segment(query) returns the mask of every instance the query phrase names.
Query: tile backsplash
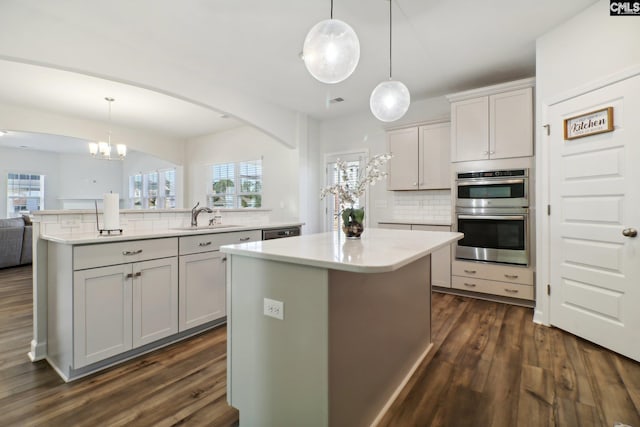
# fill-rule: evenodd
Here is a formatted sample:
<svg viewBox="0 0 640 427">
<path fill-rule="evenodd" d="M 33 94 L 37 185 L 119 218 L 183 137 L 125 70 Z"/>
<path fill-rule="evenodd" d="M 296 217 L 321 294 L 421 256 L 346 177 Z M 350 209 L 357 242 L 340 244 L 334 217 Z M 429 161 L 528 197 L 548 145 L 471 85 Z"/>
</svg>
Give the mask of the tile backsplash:
<svg viewBox="0 0 640 427">
<path fill-rule="evenodd" d="M 397 191 L 393 192 L 391 203 L 391 219 L 398 220 L 427 220 L 431 219 L 444 220 L 451 220 L 451 190 L 426 190 L 424 191 Z"/>
<path fill-rule="evenodd" d="M 120 210 L 120 227 L 125 231 L 163 231 L 171 228 L 186 227 L 190 225 L 191 214 L 190 210 L 160 211 L 124 211 Z M 90 233 L 96 231 L 96 214 L 85 211 L 74 213 L 68 211 L 55 214 L 34 214 L 34 222 L 40 223 L 40 232 L 47 234 L 73 234 Z M 270 224 L 270 212 L 266 210 L 241 212 L 241 211 L 222 211 L 222 224 L 228 224 L 248 226 Z M 202 213 L 199 217 L 199 224 L 206 224 L 213 214 Z M 98 215 L 98 222 L 103 225 L 103 216 L 101 211 Z"/>
</svg>

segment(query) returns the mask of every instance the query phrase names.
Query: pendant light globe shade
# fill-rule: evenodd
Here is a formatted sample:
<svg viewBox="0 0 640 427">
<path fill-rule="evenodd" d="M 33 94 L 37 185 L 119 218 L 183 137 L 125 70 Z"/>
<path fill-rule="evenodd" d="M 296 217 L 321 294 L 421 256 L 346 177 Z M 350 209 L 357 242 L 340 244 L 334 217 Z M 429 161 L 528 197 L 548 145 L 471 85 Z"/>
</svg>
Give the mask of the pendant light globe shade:
<svg viewBox="0 0 640 427">
<path fill-rule="evenodd" d="M 303 47 L 303 57 L 306 68 L 312 76 L 321 82 L 329 84 L 339 83 L 351 75 L 359 62 L 360 50 L 359 40 L 354 30 L 345 22 L 335 19 L 329 19 L 320 22 L 313 27 L 306 36 Z"/>
<path fill-rule="evenodd" d="M 408 89 L 402 82 L 390 80 L 381 83 L 374 89 L 370 97 L 370 107 L 374 116 L 381 121 L 386 122 L 391 122 L 400 119 L 408 110 L 410 103 L 410 94 Z"/>
</svg>

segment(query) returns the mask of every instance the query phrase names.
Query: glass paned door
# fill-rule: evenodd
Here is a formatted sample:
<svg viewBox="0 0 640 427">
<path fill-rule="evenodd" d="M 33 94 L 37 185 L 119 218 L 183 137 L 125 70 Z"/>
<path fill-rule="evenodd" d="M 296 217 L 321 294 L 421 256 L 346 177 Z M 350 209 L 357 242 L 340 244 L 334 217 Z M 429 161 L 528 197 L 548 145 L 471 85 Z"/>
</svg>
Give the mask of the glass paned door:
<svg viewBox="0 0 640 427">
<path fill-rule="evenodd" d="M 340 182 L 344 179 L 339 172 L 337 165 L 338 159 L 347 163 L 347 184 L 350 188 L 354 188 L 356 184 L 361 170 L 364 166 L 367 160 L 365 152 L 361 153 L 353 153 L 338 155 L 333 155 L 327 158 L 326 167 L 326 185 L 329 186 Z M 326 215 L 325 228 L 328 232 L 341 229 L 341 209 L 340 202 L 337 196 L 333 195 L 328 195 L 326 199 L 325 212 Z M 365 200 L 357 200 L 353 207 L 357 208 L 365 205 Z"/>
</svg>

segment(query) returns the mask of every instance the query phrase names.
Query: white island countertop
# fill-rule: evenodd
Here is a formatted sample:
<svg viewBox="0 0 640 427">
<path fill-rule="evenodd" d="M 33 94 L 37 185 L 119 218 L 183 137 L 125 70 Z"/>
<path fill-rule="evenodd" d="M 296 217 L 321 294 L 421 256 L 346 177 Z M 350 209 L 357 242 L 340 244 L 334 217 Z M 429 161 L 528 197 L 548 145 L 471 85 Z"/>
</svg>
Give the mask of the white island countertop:
<svg viewBox="0 0 640 427">
<path fill-rule="evenodd" d="M 462 238 L 464 234 L 451 232 L 413 231 L 368 228 L 359 240 L 348 240 L 341 231 L 307 235 L 289 238 L 222 246 L 221 251 L 230 254 L 337 270 L 364 273 L 377 273 L 394 271 Z"/>
</svg>

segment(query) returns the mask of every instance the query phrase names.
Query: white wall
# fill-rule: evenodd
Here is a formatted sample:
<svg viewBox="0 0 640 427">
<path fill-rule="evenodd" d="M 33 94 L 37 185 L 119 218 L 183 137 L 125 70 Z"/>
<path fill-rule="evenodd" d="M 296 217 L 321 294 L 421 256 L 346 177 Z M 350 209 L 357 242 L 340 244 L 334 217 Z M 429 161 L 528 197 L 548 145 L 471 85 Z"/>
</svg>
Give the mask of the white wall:
<svg viewBox="0 0 640 427">
<path fill-rule="evenodd" d="M 446 98 L 443 96 L 412 102 L 408 113 L 401 119 L 391 124 L 386 124 L 376 119 L 370 111 L 337 119 L 324 121 L 320 125 L 320 135 L 321 151 L 318 157 L 318 176 L 317 181 L 321 184 L 315 188 L 310 188 L 309 191 L 319 195 L 320 187 L 324 185 L 325 179 L 325 171 L 324 164 L 326 155 L 345 152 L 362 151 L 368 151 L 370 156 L 388 151 L 385 128 L 408 126 L 421 122 L 440 120 L 449 120 L 450 114 L 450 105 Z M 377 225 L 377 221 L 392 219 L 392 210 L 394 203 L 394 192 L 386 191 L 386 181 L 382 181 L 370 188 L 366 211 L 367 223 L 371 226 Z M 431 192 L 425 191 L 419 193 L 426 195 Z M 325 222 L 324 214 L 320 220 Z"/>
<path fill-rule="evenodd" d="M 208 166 L 216 163 L 235 162 L 263 158 L 263 208 L 272 209 L 272 221 L 299 220 L 299 150 L 288 148 L 273 138 L 251 127 L 247 126 L 189 140 L 186 145 L 185 156 L 186 161 L 185 172 L 187 192 L 185 199 L 185 207 L 191 207 L 197 202 L 205 205 L 211 179 Z"/>
<path fill-rule="evenodd" d="M 41 133 L 74 137 L 90 141 L 104 140 L 109 124 L 105 122 L 82 119 L 64 115 L 54 114 L 41 110 L 0 103 L 0 129 Z M 181 165 L 184 160 L 184 141 L 168 137 L 158 133 L 129 128 L 112 126 L 111 130 L 118 143 L 124 143 L 131 149 L 151 154 L 159 158 Z"/>
<path fill-rule="evenodd" d="M 121 193 L 122 183 L 122 162 L 93 159 L 89 155 L 73 154 L 59 154 L 57 157 L 59 173 L 59 187 L 56 195 L 58 199 L 57 208 L 47 206 L 47 209 L 91 209 L 94 205 L 94 200 L 102 200 L 104 193 Z M 49 189 L 46 190 L 48 196 Z"/>
<path fill-rule="evenodd" d="M 539 38 L 536 45 L 536 129 L 541 129 L 546 123 L 546 105 L 551 101 L 558 101 L 568 93 L 602 80 L 631 67 L 639 67 L 640 60 L 640 19 L 631 16 L 615 17 L 609 16 L 609 1 L 601 0 L 578 15 Z M 537 198 L 536 209 L 538 213 L 536 218 L 537 230 L 537 287 L 535 321 L 548 324 L 549 320 L 549 299 L 545 292 L 549 277 L 549 246 L 548 233 L 549 229 L 548 216 L 544 214 L 548 203 L 549 169 L 546 136 L 543 132 L 536 132 L 536 178 Z"/>
</svg>

